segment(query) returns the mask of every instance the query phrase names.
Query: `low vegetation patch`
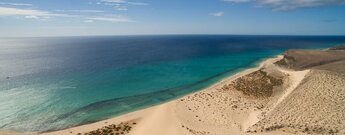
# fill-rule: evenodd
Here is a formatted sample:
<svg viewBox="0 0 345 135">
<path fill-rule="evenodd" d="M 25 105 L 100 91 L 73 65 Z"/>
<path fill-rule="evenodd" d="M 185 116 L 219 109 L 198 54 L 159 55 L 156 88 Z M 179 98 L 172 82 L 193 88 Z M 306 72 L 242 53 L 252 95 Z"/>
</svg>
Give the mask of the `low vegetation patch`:
<svg viewBox="0 0 345 135">
<path fill-rule="evenodd" d="M 117 125 L 113 124 L 109 125 L 93 131 L 91 131 L 87 133 L 79 133 L 76 135 L 124 135 L 130 133 L 130 132 L 132 129 L 135 124 L 136 126 L 136 122 L 127 122 L 125 123 L 121 123 Z"/>
<path fill-rule="evenodd" d="M 259 70 L 239 78 L 233 81 L 232 83 L 224 87 L 232 87 L 239 91 L 243 92 L 243 94 L 250 96 L 256 97 L 260 97 L 264 98 L 269 97 L 273 94 L 273 90 L 274 86 L 279 86 L 283 84 L 283 79 L 281 79 L 270 76 L 265 72 L 261 70 Z"/>
</svg>

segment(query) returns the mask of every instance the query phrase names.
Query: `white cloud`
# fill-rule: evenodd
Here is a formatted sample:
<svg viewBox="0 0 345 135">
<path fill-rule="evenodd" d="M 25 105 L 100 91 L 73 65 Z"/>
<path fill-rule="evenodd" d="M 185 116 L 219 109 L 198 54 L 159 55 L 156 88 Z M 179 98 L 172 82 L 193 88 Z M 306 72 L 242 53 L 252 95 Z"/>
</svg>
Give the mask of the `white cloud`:
<svg viewBox="0 0 345 135">
<path fill-rule="evenodd" d="M 84 20 L 85 23 L 93 23 L 95 21 L 91 20 Z"/>
<path fill-rule="evenodd" d="M 86 19 L 90 20 L 99 21 L 103 21 L 115 23 L 129 22 L 133 22 L 132 20 L 126 17 L 117 15 L 111 15 L 107 16 L 103 16 L 95 17 L 90 17 Z"/>
<path fill-rule="evenodd" d="M 99 10 L 56 10 L 54 11 L 61 12 L 74 12 L 87 13 L 102 13 L 105 11 Z"/>
<path fill-rule="evenodd" d="M 99 0 L 102 2 L 115 3 L 126 3 L 126 1 L 124 0 Z"/>
<path fill-rule="evenodd" d="M 25 16 L 25 18 L 32 19 L 39 19 L 39 17 L 32 15 L 28 15 L 30 16 Z"/>
<path fill-rule="evenodd" d="M 29 16 L 34 17 L 32 16 L 41 17 L 50 17 L 54 16 L 65 17 L 70 17 L 70 15 L 62 14 L 57 14 L 45 11 L 38 10 L 26 9 L 13 8 L 7 7 L 0 7 L 0 16 Z"/>
<path fill-rule="evenodd" d="M 118 15 L 114 15 L 98 16 L 94 17 L 79 15 L 78 15 L 58 14 L 46 11 L 37 10 L 27 9 L 23 9 L 4 7 L 0 7 L 0 17 L 2 16 L 6 16 L 10 17 L 15 16 L 21 16 L 24 18 L 28 19 L 47 20 L 50 18 L 55 17 L 73 17 L 81 19 L 83 19 L 85 23 L 91 23 L 95 21 L 103 21 L 115 23 L 126 22 L 133 22 L 132 20 L 126 17 Z M 73 10 L 76 12 L 95 12 L 97 11 L 89 10 Z"/>
<path fill-rule="evenodd" d="M 239 3 L 246 2 L 250 2 L 252 0 L 224 0 L 222 1 L 231 2 Z"/>
<path fill-rule="evenodd" d="M 140 2 L 135 2 L 124 0 L 99 0 L 99 2 L 95 3 L 99 5 L 102 4 L 108 6 L 112 6 L 115 8 L 113 9 L 124 11 L 128 10 L 128 6 L 132 5 L 135 6 L 144 6 L 149 5 L 148 3 Z"/>
<path fill-rule="evenodd" d="M 5 5 L 18 6 L 32 6 L 32 4 L 24 3 L 14 3 L 4 2 L 0 2 L 0 5 Z"/>
<path fill-rule="evenodd" d="M 42 16 L 38 17 L 40 16 L 29 15 L 27 16 L 26 16 L 23 18 L 30 19 L 34 19 L 42 21 L 46 21 L 50 18 L 52 17 L 46 16 Z"/>
<path fill-rule="evenodd" d="M 99 1 L 104 3 L 104 5 L 119 5 L 124 4 L 131 5 L 144 6 L 149 5 L 148 3 L 140 2 L 135 2 L 124 0 L 101 0 Z M 101 4 L 100 2 L 99 4 Z"/>
<path fill-rule="evenodd" d="M 241 3 L 248 2 L 255 2 L 260 7 L 269 7 L 273 9 L 274 10 L 282 11 L 287 10 L 292 10 L 300 8 L 306 8 L 322 6 L 328 6 L 345 5 L 345 0 L 224 0 L 222 1 L 229 2 Z"/>
<path fill-rule="evenodd" d="M 219 17 L 224 16 L 224 12 L 218 12 L 214 13 L 210 13 L 211 16 Z"/>
<path fill-rule="evenodd" d="M 117 5 L 113 7 L 117 10 L 120 10 L 124 11 L 128 10 L 127 6 Z"/>
<path fill-rule="evenodd" d="M 133 5 L 143 6 L 150 5 L 148 3 L 138 2 L 127 2 L 128 4 Z"/>
<path fill-rule="evenodd" d="M 110 6 L 120 6 L 122 4 L 118 3 L 103 3 L 103 5 Z"/>
</svg>

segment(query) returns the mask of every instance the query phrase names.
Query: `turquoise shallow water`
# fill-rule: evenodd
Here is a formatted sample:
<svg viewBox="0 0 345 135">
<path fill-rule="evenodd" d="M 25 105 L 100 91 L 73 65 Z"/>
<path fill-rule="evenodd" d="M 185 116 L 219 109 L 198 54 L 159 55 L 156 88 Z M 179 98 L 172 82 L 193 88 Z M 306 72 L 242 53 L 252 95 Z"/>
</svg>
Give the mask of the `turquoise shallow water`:
<svg viewBox="0 0 345 135">
<path fill-rule="evenodd" d="M 74 37 L 52 38 L 22 38 L 0 39 L 0 128 L 21 131 L 35 131 L 39 132 L 60 129 L 96 121 L 108 118 L 171 100 L 201 89 L 210 85 L 223 78 L 247 68 L 254 67 L 257 62 L 281 53 L 290 48 L 326 48 L 331 46 L 345 43 L 345 37 L 263 36 L 205 36 L 132 36 L 100 37 Z"/>
</svg>

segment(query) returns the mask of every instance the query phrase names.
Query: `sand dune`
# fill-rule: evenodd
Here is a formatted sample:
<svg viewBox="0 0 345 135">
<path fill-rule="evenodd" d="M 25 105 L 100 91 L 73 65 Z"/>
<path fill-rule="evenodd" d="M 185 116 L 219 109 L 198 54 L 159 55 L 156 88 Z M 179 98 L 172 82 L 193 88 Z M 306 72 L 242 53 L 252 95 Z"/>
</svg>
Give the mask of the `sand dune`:
<svg viewBox="0 0 345 135">
<path fill-rule="evenodd" d="M 343 51 L 329 50 L 323 50 L 325 51 L 319 50 L 290 50 L 284 53 L 284 59 L 278 62 L 278 64 L 288 68 L 296 70 L 300 70 L 313 69 L 318 67 L 319 66 L 330 64 L 335 62 L 344 61 L 345 59 L 345 52 Z"/>
<path fill-rule="evenodd" d="M 259 122 L 254 127 L 254 129 L 261 130 L 273 130 L 278 129 L 282 131 L 287 131 L 295 133 L 300 132 L 315 134 L 345 134 L 345 112 L 344 114 L 345 107 L 345 89 L 344 76 L 331 72 L 326 71 L 312 70 L 306 77 L 301 84 L 294 90 L 279 104 L 271 111 Z"/>
</svg>

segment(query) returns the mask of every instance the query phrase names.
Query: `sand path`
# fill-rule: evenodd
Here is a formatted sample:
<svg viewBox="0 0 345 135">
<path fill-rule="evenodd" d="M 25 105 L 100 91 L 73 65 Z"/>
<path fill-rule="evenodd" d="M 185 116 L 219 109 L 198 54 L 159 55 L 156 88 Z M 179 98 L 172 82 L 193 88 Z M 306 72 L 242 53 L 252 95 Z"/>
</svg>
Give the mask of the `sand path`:
<svg viewBox="0 0 345 135">
<path fill-rule="evenodd" d="M 285 99 L 286 99 L 287 96 L 290 95 L 291 92 L 297 88 L 297 87 L 302 81 L 305 77 L 310 71 L 311 70 L 297 71 L 293 71 L 285 69 L 279 68 L 278 67 L 279 71 L 280 71 L 284 73 L 289 75 L 289 80 L 291 80 L 291 84 L 290 84 L 291 86 L 287 89 L 285 91 L 283 95 L 278 99 L 277 103 L 273 106 L 271 110 L 273 109 Z"/>
<path fill-rule="evenodd" d="M 183 133 L 182 127 L 181 129 L 178 121 L 175 115 L 172 107 L 174 106 L 174 102 L 171 102 L 160 105 L 148 115 L 143 119 L 140 123 L 130 135 L 141 135 L 145 134 L 154 135 L 163 135 L 161 134 L 168 135 L 181 135 L 181 133 Z"/>
<path fill-rule="evenodd" d="M 285 69 L 277 67 L 276 67 L 279 71 L 288 75 L 289 75 L 290 86 L 288 87 L 277 101 L 270 109 L 270 110 L 274 110 L 274 108 L 278 105 L 284 100 L 285 100 L 287 96 L 289 96 L 292 91 L 295 90 L 305 77 L 309 72 L 311 70 L 297 71 L 292 71 Z M 256 123 L 260 121 L 259 117 L 261 116 L 262 111 L 251 111 L 246 121 L 242 125 L 244 129 L 247 129 L 252 126 Z M 269 110 L 268 114 L 270 112 Z"/>
</svg>

